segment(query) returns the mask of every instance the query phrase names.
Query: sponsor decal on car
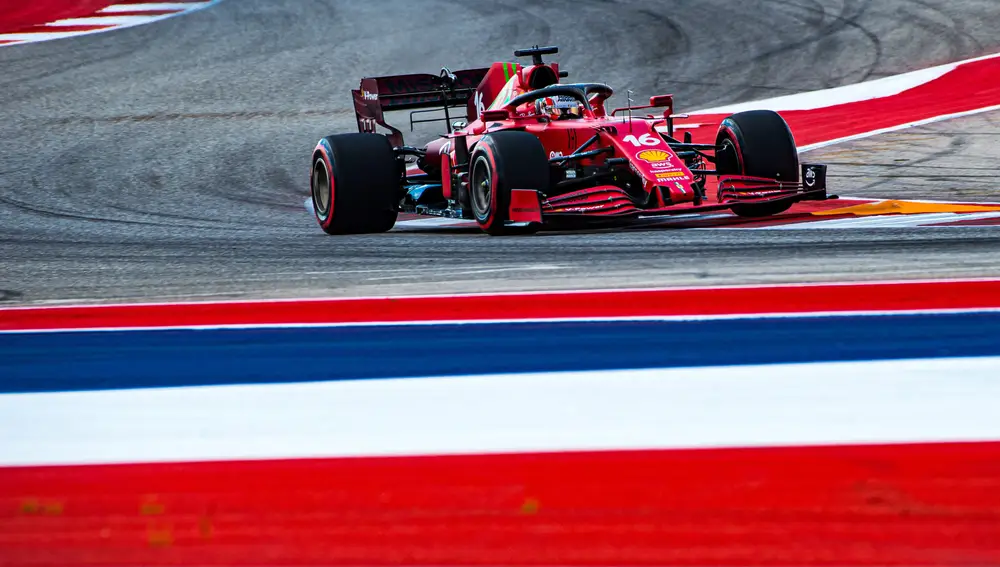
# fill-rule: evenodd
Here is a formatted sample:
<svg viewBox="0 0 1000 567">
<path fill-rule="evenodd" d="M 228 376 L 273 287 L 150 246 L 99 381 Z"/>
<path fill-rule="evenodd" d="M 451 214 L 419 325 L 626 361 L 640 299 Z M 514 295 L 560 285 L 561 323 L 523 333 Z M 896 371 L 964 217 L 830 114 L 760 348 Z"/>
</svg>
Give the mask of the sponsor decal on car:
<svg viewBox="0 0 1000 567">
<path fill-rule="evenodd" d="M 816 179 L 817 175 L 815 170 L 812 168 L 807 168 L 805 175 L 805 185 L 808 187 L 814 187 L 816 183 Z"/>
<path fill-rule="evenodd" d="M 644 150 L 637 153 L 636 157 L 650 164 L 653 171 L 658 173 L 661 172 L 680 171 L 679 167 L 670 161 L 671 153 L 661 150 Z"/>
<path fill-rule="evenodd" d="M 369 101 L 377 101 L 379 97 L 377 93 L 372 93 L 368 91 L 364 90 L 362 92 L 363 99 Z"/>
<path fill-rule="evenodd" d="M 678 168 L 674 168 L 676 169 L 672 171 L 662 172 L 656 172 L 655 176 L 657 180 L 661 180 L 682 179 L 686 180 L 690 177 L 684 172 Z"/>
<path fill-rule="evenodd" d="M 649 163 L 654 164 L 667 161 L 671 155 L 667 152 L 662 150 L 644 150 L 637 153 L 636 157 Z"/>
<path fill-rule="evenodd" d="M 484 96 L 482 91 L 476 90 L 474 97 L 474 103 L 476 110 L 476 115 L 477 119 L 482 116 L 485 111 Z"/>
<path fill-rule="evenodd" d="M 601 205 L 582 206 L 572 207 L 568 207 L 560 209 L 560 212 L 569 213 L 587 213 L 593 211 L 599 211 L 607 209 L 606 205 L 601 204 Z"/>
<path fill-rule="evenodd" d="M 657 162 L 651 164 L 651 170 L 657 173 L 676 171 L 680 171 L 680 168 L 670 162 Z"/>
</svg>

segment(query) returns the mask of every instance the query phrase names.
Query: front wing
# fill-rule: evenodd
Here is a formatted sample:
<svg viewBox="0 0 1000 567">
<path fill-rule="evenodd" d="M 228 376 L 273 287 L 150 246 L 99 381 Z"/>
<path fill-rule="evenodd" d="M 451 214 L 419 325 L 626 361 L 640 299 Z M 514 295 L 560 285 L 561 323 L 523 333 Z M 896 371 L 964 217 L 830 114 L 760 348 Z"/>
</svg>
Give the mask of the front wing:
<svg viewBox="0 0 1000 567">
<path fill-rule="evenodd" d="M 642 217 L 659 217 L 726 210 L 738 205 L 793 203 L 810 200 L 825 200 L 833 198 L 827 195 L 826 166 L 819 164 L 801 164 L 801 183 L 780 182 L 776 179 L 742 176 L 720 176 L 716 203 L 708 204 L 687 203 L 658 208 L 643 208 L 625 191 L 615 186 L 602 186 L 585 189 L 544 199 L 540 204 L 541 221 L 545 223 L 560 224 L 567 221 L 593 222 L 608 221 L 627 221 Z"/>
</svg>

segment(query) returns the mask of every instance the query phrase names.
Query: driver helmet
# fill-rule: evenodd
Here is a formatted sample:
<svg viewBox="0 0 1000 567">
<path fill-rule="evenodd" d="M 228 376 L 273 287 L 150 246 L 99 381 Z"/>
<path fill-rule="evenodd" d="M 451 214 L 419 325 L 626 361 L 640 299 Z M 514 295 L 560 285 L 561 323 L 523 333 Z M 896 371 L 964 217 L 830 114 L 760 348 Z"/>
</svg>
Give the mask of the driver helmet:
<svg viewBox="0 0 1000 567">
<path fill-rule="evenodd" d="M 570 96 L 559 96 L 555 97 L 547 97 L 541 98 L 536 101 L 536 114 L 548 116 L 552 120 L 556 120 L 576 118 L 581 118 L 583 115 L 584 106 L 582 102 Z"/>
</svg>

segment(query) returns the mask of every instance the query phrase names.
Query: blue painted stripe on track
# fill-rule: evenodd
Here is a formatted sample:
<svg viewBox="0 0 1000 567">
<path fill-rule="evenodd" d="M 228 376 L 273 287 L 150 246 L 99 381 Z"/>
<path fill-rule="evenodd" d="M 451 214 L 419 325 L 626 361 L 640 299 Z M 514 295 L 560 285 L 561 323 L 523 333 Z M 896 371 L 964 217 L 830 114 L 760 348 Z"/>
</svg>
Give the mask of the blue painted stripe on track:
<svg viewBox="0 0 1000 567">
<path fill-rule="evenodd" d="M 237 329 L 0 334 L 0 393 L 85 390 L 435 376 L 496 373 L 647 368 L 1000 355 L 1000 313 L 975 313 L 689 321 L 571 322 L 269 329 Z"/>
</svg>

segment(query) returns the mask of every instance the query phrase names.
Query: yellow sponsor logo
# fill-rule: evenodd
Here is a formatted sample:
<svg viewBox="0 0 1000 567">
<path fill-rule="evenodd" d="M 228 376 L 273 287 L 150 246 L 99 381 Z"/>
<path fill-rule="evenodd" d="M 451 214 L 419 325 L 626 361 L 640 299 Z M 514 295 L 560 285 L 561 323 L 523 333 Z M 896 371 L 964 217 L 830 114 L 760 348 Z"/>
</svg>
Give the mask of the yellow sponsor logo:
<svg viewBox="0 0 1000 567">
<path fill-rule="evenodd" d="M 687 174 L 682 171 L 673 171 L 675 172 L 657 173 L 655 175 L 658 180 L 663 180 L 683 178 L 687 178 Z"/>
<path fill-rule="evenodd" d="M 636 154 L 638 158 L 651 163 L 666 161 L 671 156 L 668 152 L 660 150 L 644 150 Z"/>
</svg>

